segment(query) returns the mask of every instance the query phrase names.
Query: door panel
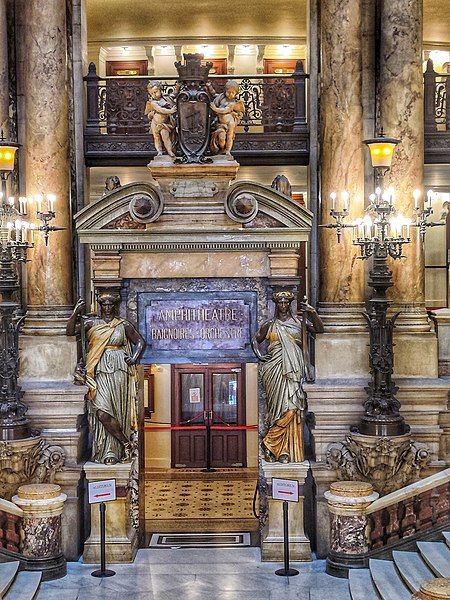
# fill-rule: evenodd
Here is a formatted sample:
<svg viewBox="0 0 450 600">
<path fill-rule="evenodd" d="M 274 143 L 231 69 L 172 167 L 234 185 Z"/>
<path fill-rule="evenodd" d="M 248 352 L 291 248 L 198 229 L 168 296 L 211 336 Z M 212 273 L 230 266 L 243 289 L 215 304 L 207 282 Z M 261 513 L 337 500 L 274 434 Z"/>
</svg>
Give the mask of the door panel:
<svg viewBox="0 0 450 600">
<path fill-rule="evenodd" d="M 204 373 L 180 373 L 181 399 L 181 409 L 180 416 L 181 424 L 193 419 L 197 415 L 205 410 L 204 400 L 205 396 Z M 196 420 L 196 424 L 203 424 L 203 416 Z"/>
<path fill-rule="evenodd" d="M 210 444 L 210 466 L 217 467 L 246 466 L 246 430 L 235 430 L 236 426 L 245 425 L 244 369 L 245 365 L 172 365 L 172 425 L 183 428 L 172 431 L 172 467 L 206 468 L 208 443 Z M 206 427 L 209 417 L 211 426 L 209 440 Z"/>
</svg>

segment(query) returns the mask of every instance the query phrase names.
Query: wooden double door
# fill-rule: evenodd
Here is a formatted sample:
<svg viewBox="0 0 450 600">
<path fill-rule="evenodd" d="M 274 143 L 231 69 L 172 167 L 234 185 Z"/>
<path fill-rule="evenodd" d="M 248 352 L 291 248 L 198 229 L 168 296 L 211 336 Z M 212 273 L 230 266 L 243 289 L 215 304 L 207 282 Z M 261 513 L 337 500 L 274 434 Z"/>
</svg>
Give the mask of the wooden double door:
<svg viewBox="0 0 450 600">
<path fill-rule="evenodd" d="M 210 467 L 246 467 L 246 431 L 238 428 L 245 425 L 245 364 L 209 364 L 207 365 L 172 365 L 172 426 L 177 427 L 172 432 L 172 468 L 205 468 L 209 459 Z"/>
</svg>

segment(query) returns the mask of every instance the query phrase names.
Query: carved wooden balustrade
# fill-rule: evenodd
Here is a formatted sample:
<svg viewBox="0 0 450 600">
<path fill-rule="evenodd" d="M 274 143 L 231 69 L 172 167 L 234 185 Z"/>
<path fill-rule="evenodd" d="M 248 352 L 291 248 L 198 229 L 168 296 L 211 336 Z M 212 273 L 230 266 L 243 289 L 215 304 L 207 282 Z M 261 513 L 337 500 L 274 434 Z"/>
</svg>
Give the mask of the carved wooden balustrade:
<svg viewBox="0 0 450 600">
<path fill-rule="evenodd" d="M 16 552 L 20 552 L 20 542 L 21 518 L 13 514 L 0 511 L 0 548 L 4 548 L 11 551 Z"/>
<path fill-rule="evenodd" d="M 374 501 L 367 509 L 369 528 L 369 553 L 381 549 L 387 549 L 402 542 L 406 542 L 409 537 L 413 539 L 432 529 L 450 524 L 450 468 L 440 473 L 424 479 Z"/>
<path fill-rule="evenodd" d="M 22 531 L 22 519 L 23 511 L 14 504 L 4 499 L 0 498 L 0 549 L 2 548 L 14 552 L 19 553 L 21 549 L 20 546 L 23 538 Z"/>
<path fill-rule="evenodd" d="M 296 70 L 292 75 L 224 76 L 212 76 L 211 81 L 217 94 L 221 92 L 227 79 L 236 79 L 240 85 L 239 98 L 243 100 L 245 111 L 234 142 L 233 155 L 242 164 L 279 162 L 301 164 L 309 164 L 309 136 L 306 115 L 306 83 L 308 76 L 303 70 L 302 62 L 298 60 Z M 85 132 L 85 157 L 88 165 L 131 164 L 146 164 L 156 154 L 152 137 L 149 133 L 149 121 L 144 115 L 147 98 L 147 86 L 150 80 L 161 80 L 163 93 L 168 94 L 173 91 L 176 81 L 174 77 L 111 77 L 101 78 L 97 75 L 95 65 L 91 62 L 88 74 L 85 78 L 87 97 L 87 118 Z"/>
<path fill-rule="evenodd" d="M 424 118 L 425 140 L 425 162 L 430 163 L 446 163 L 450 161 L 450 73 L 443 74 L 437 73 L 434 69 L 432 60 L 428 59 L 426 69 L 424 75 Z"/>
<path fill-rule="evenodd" d="M 392 550 L 416 550 L 415 542 L 421 539 L 439 539 L 441 532 L 450 526 L 450 468 L 374 500 L 378 495 L 370 483 L 355 481 L 335 481 L 324 495 L 327 501 L 330 514 L 330 549 L 327 556 L 326 573 L 340 577 L 347 577 L 349 569 L 368 567 L 370 557 L 391 558 Z"/>
</svg>

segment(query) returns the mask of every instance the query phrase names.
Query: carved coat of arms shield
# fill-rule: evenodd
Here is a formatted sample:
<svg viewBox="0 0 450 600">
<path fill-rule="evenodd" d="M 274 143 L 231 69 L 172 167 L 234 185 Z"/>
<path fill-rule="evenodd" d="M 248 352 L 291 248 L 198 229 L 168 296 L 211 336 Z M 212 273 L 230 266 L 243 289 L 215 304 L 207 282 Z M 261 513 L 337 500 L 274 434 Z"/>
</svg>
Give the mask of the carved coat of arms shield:
<svg viewBox="0 0 450 600">
<path fill-rule="evenodd" d="M 180 92 L 177 99 L 178 133 L 180 147 L 183 153 L 183 160 L 187 162 L 203 162 L 205 159 L 205 153 L 208 145 L 210 130 L 210 109 L 209 107 L 210 99 L 208 95 L 204 90 L 192 89 L 187 89 Z"/>
</svg>

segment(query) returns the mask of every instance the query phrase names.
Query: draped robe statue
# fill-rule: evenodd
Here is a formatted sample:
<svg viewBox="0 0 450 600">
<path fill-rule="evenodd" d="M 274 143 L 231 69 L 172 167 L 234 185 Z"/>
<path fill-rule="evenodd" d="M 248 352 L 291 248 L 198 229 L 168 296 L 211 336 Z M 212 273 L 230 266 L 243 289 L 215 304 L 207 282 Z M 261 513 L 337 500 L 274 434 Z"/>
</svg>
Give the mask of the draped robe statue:
<svg viewBox="0 0 450 600">
<path fill-rule="evenodd" d="M 262 361 L 261 376 L 267 399 L 267 416 L 268 430 L 262 442 L 265 458 L 270 461 L 277 460 L 282 463 L 304 461 L 303 430 L 307 408 L 307 399 L 303 384 L 307 379 L 308 366 L 305 359 L 307 355 L 306 342 L 306 333 L 308 329 L 317 332 L 323 331 L 322 321 L 313 307 L 305 303 L 300 306 L 303 313 L 302 319 L 291 314 L 290 305 L 295 296 L 289 291 L 275 292 L 273 297 L 276 307 L 274 318 L 262 325 L 252 341 L 252 346 L 258 358 Z M 268 344 L 267 354 L 263 355 L 258 346 L 266 340 Z M 307 319 L 310 315 L 311 323 Z"/>
<path fill-rule="evenodd" d="M 114 464 L 120 461 L 130 463 L 133 451 L 132 433 L 137 431 L 137 412 L 136 408 L 137 388 L 137 380 L 136 365 L 145 347 L 145 342 L 131 323 L 116 316 L 116 311 L 121 298 L 117 294 L 103 293 L 98 296 L 100 315 L 92 315 L 81 318 L 80 328 L 86 336 L 87 345 L 85 352 L 84 364 L 79 364 L 76 372 L 78 381 L 84 383 L 89 387 L 86 395 L 89 426 L 92 436 L 92 461 Z M 67 335 L 76 334 L 76 326 L 84 309 L 84 303 L 81 299 L 75 307 L 74 311 L 67 324 Z"/>
</svg>

